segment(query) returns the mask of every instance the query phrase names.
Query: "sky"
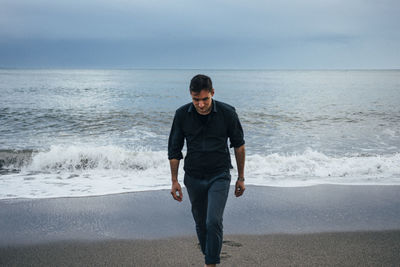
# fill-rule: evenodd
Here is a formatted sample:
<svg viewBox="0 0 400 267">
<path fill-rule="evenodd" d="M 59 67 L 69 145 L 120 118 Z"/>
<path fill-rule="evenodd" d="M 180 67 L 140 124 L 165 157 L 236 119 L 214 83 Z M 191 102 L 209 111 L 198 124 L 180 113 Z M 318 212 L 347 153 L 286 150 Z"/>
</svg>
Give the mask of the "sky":
<svg viewBox="0 0 400 267">
<path fill-rule="evenodd" d="M 178 68 L 223 69 L 400 69 L 400 1 L 396 0 L 209 0 L 196 1 L 192 0 L 6 0 L 0 0 L 0 67 L 7 68 Z"/>
</svg>

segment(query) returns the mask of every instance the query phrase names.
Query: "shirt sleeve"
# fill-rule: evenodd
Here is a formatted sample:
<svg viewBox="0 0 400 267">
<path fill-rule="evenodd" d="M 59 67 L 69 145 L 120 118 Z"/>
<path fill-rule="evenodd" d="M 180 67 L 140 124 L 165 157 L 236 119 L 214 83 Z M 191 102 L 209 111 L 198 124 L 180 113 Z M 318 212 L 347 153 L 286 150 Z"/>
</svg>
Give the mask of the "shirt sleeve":
<svg viewBox="0 0 400 267">
<path fill-rule="evenodd" d="M 230 146 L 231 148 L 234 147 L 236 148 L 241 146 L 245 143 L 243 130 L 237 114 L 234 110 L 231 120 L 231 121 L 228 132 L 228 136 L 230 140 Z"/>
<path fill-rule="evenodd" d="M 177 159 L 179 160 L 183 158 L 182 150 L 184 143 L 184 137 L 182 129 L 180 125 L 181 125 L 180 121 L 179 120 L 178 114 L 176 111 L 174 118 L 171 129 L 169 137 L 168 146 L 168 158 L 169 160 L 173 159 Z"/>
</svg>

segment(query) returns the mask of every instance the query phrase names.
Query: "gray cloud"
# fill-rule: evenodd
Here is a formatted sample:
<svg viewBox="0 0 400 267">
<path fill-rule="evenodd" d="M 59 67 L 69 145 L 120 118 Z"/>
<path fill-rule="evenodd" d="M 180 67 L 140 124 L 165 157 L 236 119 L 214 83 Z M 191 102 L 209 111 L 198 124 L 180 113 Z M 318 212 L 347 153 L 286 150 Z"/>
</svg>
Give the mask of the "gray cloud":
<svg viewBox="0 0 400 267">
<path fill-rule="evenodd" d="M 113 1 L 97 0 L 60 0 L 56 1 L 42 0 L 0 0 L 0 67 L 14 66 L 121 67 L 175 67 L 300 68 L 399 68 L 400 57 L 397 52 L 400 43 L 399 22 L 400 5 L 398 1 L 341 0 L 323 1 L 317 0 L 249 1 L 206 0 L 201 2 L 189 0 L 156 1 L 152 0 L 142 1 L 117 0 Z"/>
</svg>

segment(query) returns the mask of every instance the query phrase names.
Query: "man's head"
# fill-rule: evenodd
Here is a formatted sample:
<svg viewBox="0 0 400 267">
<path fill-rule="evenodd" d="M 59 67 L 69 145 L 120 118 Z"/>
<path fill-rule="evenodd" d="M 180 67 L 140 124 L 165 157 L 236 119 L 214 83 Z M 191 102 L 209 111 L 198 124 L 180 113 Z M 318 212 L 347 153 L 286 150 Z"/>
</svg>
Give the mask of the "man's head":
<svg viewBox="0 0 400 267">
<path fill-rule="evenodd" d="M 190 84 L 190 92 L 192 99 L 192 101 L 195 107 L 197 112 L 202 115 L 206 115 L 210 113 L 212 108 L 212 98 L 214 94 L 214 90 L 212 86 L 212 82 L 210 78 L 205 75 L 200 74 L 193 77 Z"/>
</svg>

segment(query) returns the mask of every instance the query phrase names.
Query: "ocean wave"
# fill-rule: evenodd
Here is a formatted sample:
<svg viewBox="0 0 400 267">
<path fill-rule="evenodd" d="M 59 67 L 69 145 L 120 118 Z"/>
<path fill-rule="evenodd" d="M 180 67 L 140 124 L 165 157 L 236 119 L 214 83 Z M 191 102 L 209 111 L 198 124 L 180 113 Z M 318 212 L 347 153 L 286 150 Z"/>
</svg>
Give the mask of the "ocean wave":
<svg viewBox="0 0 400 267">
<path fill-rule="evenodd" d="M 134 151 L 115 146 L 91 146 L 79 145 L 70 146 L 56 145 L 51 147 L 49 151 L 34 154 L 30 163 L 21 169 L 25 171 L 67 171 L 74 172 L 82 170 L 109 170 L 134 171 L 143 171 L 149 169 L 156 169 L 162 166 L 167 167 L 166 152 L 158 151 L 148 151 L 141 149 Z"/>
<path fill-rule="evenodd" d="M 130 149 L 116 146 L 94 146 L 83 144 L 81 145 L 54 145 L 45 151 L 34 151 L 30 150 L 20 151 L 6 150 L 0 151 L 0 160 L 3 164 L 0 169 L 0 199 L 25 197 L 30 198 L 63 197 L 98 195 L 149 190 L 170 189 L 170 172 L 167 157 L 167 151 L 153 151 L 138 147 Z M 385 155 L 362 154 L 347 156 L 332 156 L 308 149 L 301 153 L 264 155 L 258 154 L 249 154 L 246 159 L 246 183 L 250 185 L 271 186 L 306 186 L 318 184 L 359 184 L 400 185 L 400 153 Z M 182 163 L 179 172 L 180 182 L 183 176 Z M 232 169 L 232 176 L 235 177 L 236 171 Z"/>
<path fill-rule="evenodd" d="M 81 144 L 83 145 L 52 145 L 48 151 L 25 150 L 21 151 L 5 150 L 0 151 L 0 169 L 17 169 L 21 171 L 42 172 L 75 172 L 93 170 L 145 171 L 150 170 L 169 171 L 167 156 L 167 151 L 153 151 L 142 148 L 129 149 L 116 146 L 93 146 Z M 323 153 L 306 148 L 305 152 L 299 153 L 283 154 L 275 153 L 267 155 L 255 154 L 248 155 L 246 159 L 246 172 L 249 176 L 276 177 L 333 177 L 374 176 L 385 177 L 400 176 L 400 153 L 384 155 L 373 155 L 363 154 L 348 156 L 329 156 Z"/>
<path fill-rule="evenodd" d="M 35 152 L 32 150 L 0 150 L 0 171 L 3 170 L 3 171 L 10 170 L 19 170 L 24 166 L 28 165 L 31 162 L 32 158 L 32 154 Z"/>
<path fill-rule="evenodd" d="M 320 152 L 308 149 L 302 153 L 296 153 L 287 155 L 283 155 L 275 153 L 266 156 L 258 155 L 251 155 L 247 157 L 247 171 L 255 176 L 290 177 L 353 177 L 374 176 L 385 177 L 400 176 L 400 153 L 388 155 L 368 155 L 364 154 L 351 156 L 328 156 Z"/>
</svg>

